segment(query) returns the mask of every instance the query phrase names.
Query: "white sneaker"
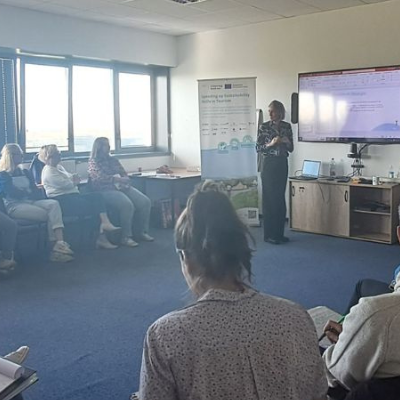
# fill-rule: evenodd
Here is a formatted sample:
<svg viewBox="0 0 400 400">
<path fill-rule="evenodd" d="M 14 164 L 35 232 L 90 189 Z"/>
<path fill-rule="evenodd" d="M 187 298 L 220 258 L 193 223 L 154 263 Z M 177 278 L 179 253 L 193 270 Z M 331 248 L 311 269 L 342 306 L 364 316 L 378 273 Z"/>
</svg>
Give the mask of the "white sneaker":
<svg viewBox="0 0 400 400">
<path fill-rule="evenodd" d="M 96 242 L 96 247 L 100 249 L 114 249 L 118 248 L 118 246 L 111 243 L 104 235 L 100 235 Z"/>
<path fill-rule="evenodd" d="M 139 239 L 143 241 L 151 242 L 154 241 L 154 237 L 153 237 L 146 233 L 144 233 L 140 235 Z"/>
<path fill-rule="evenodd" d="M 1 259 L 0 262 L 0 270 L 6 271 L 10 271 L 13 270 L 16 265 L 16 262 L 12 259 Z"/>
<path fill-rule="evenodd" d="M 122 229 L 120 228 L 122 227 L 117 227 L 110 223 L 103 223 L 105 224 L 101 224 L 100 228 L 100 232 L 107 231 L 114 231 Z"/>
<path fill-rule="evenodd" d="M 73 255 L 74 253 L 71 249 L 69 244 L 67 242 L 63 241 L 57 241 L 54 246 L 53 248 L 53 252 L 54 252 L 62 253 L 68 255 Z"/>
<path fill-rule="evenodd" d="M 128 238 L 124 238 L 121 242 L 121 245 L 129 247 L 137 247 L 138 245 L 137 241 L 136 243 L 132 238 L 126 237 Z"/>
<path fill-rule="evenodd" d="M 27 346 L 22 346 L 15 351 L 8 354 L 3 357 L 5 359 L 14 363 L 18 364 L 22 364 L 25 360 L 29 352 L 29 347 Z"/>
<path fill-rule="evenodd" d="M 53 251 L 52 252 L 50 255 L 50 261 L 55 262 L 69 262 L 75 259 L 71 256 L 71 255 L 59 252 Z"/>
</svg>

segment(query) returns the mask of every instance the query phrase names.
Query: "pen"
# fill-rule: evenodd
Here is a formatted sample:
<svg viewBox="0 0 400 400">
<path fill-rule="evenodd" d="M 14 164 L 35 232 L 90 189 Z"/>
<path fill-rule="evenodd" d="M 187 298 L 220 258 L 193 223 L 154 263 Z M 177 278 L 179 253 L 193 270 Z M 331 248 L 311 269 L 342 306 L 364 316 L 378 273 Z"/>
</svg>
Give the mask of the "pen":
<svg viewBox="0 0 400 400">
<path fill-rule="evenodd" d="M 338 324 L 342 324 L 345 318 L 345 315 L 343 315 L 337 322 Z M 325 338 L 326 334 L 326 332 L 325 332 L 318 338 L 318 342 L 319 342 Z"/>
</svg>

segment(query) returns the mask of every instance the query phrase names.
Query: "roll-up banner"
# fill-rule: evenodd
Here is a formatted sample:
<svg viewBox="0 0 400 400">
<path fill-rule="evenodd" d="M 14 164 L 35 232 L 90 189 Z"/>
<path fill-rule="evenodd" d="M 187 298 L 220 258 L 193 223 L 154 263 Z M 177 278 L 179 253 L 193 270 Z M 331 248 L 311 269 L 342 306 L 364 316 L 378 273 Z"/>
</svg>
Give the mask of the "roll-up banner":
<svg viewBox="0 0 400 400">
<path fill-rule="evenodd" d="M 255 147 L 257 132 L 256 99 L 256 78 L 233 78 L 225 79 L 199 80 L 199 109 L 202 180 L 211 179 L 223 184 L 234 206 L 243 222 L 251 226 L 259 226 L 259 218 L 257 172 L 257 159 Z"/>
</svg>

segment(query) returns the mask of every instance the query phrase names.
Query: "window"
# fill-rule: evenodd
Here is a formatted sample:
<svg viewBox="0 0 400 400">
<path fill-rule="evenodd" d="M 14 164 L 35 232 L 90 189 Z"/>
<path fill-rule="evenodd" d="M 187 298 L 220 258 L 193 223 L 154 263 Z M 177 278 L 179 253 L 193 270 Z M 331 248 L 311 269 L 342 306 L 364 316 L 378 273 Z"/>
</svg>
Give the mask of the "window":
<svg viewBox="0 0 400 400">
<path fill-rule="evenodd" d="M 151 146 L 151 135 L 152 128 L 151 117 L 151 81 L 149 75 L 142 75 L 127 73 L 119 73 L 119 98 L 120 120 L 120 134 L 122 147 L 135 146 Z"/>
<path fill-rule="evenodd" d="M 114 110 L 113 87 L 113 72 L 111 69 L 80 66 L 73 66 L 73 116 L 74 152 L 83 152 L 91 150 L 93 142 L 96 137 L 107 137 L 110 142 L 111 150 L 115 150 Z"/>
<path fill-rule="evenodd" d="M 43 65 L 27 64 L 25 66 L 25 144 L 27 152 L 35 152 L 44 144 L 55 144 L 62 150 L 68 150 L 68 69 L 64 67 Z"/>
<path fill-rule="evenodd" d="M 163 67 L 136 66 L 124 63 L 85 60 L 74 57 L 28 55 L 24 54 L 14 57 L 20 66 L 17 85 L 21 108 L 17 110 L 20 124 L 19 141 L 26 153 L 36 153 L 43 144 L 55 143 L 65 154 L 87 156 L 90 152 L 95 138 L 101 136 L 109 139 L 112 152 L 117 154 L 136 153 L 169 152 L 168 92 L 169 70 Z"/>
</svg>

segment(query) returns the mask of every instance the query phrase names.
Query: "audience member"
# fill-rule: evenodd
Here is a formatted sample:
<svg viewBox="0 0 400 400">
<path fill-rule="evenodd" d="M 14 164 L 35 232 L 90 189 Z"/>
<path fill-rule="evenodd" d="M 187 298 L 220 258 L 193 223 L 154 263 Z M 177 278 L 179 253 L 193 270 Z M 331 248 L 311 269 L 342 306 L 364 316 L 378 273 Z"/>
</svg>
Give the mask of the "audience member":
<svg viewBox="0 0 400 400">
<path fill-rule="evenodd" d="M 109 242 L 104 232 L 118 230 L 110 221 L 107 215 L 105 202 L 101 194 L 94 192 L 90 192 L 82 194 L 79 191 L 78 186 L 80 179 L 78 175 L 67 172 L 61 164 L 61 154 L 56 145 L 46 145 L 41 148 L 39 152 L 39 160 L 45 164 L 42 173 L 41 181 L 45 190 L 47 197 L 57 200 L 60 204 L 62 210 L 63 216 L 79 216 L 77 217 L 91 216 L 95 218 L 100 218 L 99 235 L 96 243 L 97 247 L 107 249 L 114 249 L 118 247 Z"/>
<path fill-rule="evenodd" d="M 190 289 L 198 299 L 194 304 L 181 310 L 172 312 L 160 318 L 149 329 L 145 338 L 140 383 L 140 400 L 169 400 L 244 399 L 249 400 L 326 399 L 327 384 L 322 361 L 319 353 L 316 334 L 312 320 L 303 308 L 287 300 L 259 293 L 250 286 L 252 251 L 249 246 L 249 231 L 239 219 L 228 197 L 217 189 L 215 184 L 206 181 L 191 196 L 175 227 L 175 239 L 183 274 Z"/>
<path fill-rule="evenodd" d="M 92 190 L 101 192 L 108 207 L 119 215 L 119 220 L 122 230 L 122 237 L 121 244 L 126 246 L 133 247 L 139 245 L 132 237 L 133 235 L 136 240 L 151 241 L 155 240 L 148 234 L 151 205 L 150 199 L 138 190 L 131 186 L 130 178 L 118 160 L 110 155 L 110 149 L 109 140 L 103 136 L 95 139 L 88 168 L 89 177 Z"/>
<path fill-rule="evenodd" d="M 35 221 L 40 221 L 47 222 L 49 238 L 49 241 L 54 242 L 50 258 L 51 261 L 60 262 L 65 262 L 73 260 L 73 252 L 68 243 L 64 242 L 62 213 L 58 202 L 51 199 L 44 199 L 44 195 L 42 190 L 38 189 L 29 170 L 20 167 L 23 160 L 23 152 L 18 144 L 6 144 L 1 151 L 0 170 L 0 183 L 4 197 L 4 200 L 7 212 L 11 218 L 17 218 Z"/>
<path fill-rule="evenodd" d="M 15 267 L 16 263 L 14 260 L 14 250 L 16 242 L 17 232 L 18 228 L 16 222 L 14 221 L 4 213 L 0 211 L 0 247 L 1 251 L 0 266 L 0 272 L 6 273 L 10 271 Z M 1 198 L 0 201 L 4 201 Z"/>
<path fill-rule="evenodd" d="M 361 298 L 365 297 L 369 297 L 393 292 L 396 281 L 396 277 L 400 270 L 400 265 L 395 270 L 394 275 L 394 279 L 389 283 L 376 280 L 372 279 L 363 279 L 358 281 L 356 285 L 345 314 L 346 315 L 350 312 L 351 308 L 357 304 Z"/>
<path fill-rule="evenodd" d="M 357 304 L 353 306 L 342 325 L 330 320 L 324 328 L 326 335 L 333 344 L 327 348 L 323 355 L 326 366 L 328 379 L 330 387 L 341 386 L 348 390 L 357 390 L 361 383 L 363 392 L 368 392 L 368 383 L 372 382 L 374 391 L 379 399 L 398 399 L 400 388 L 400 275 L 398 271 L 393 292 L 369 297 L 362 297 Z M 397 227 L 397 235 L 400 243 L 400 227 Z M 351 399 L 356 397 L 345 397 Z"/>
</svg>

